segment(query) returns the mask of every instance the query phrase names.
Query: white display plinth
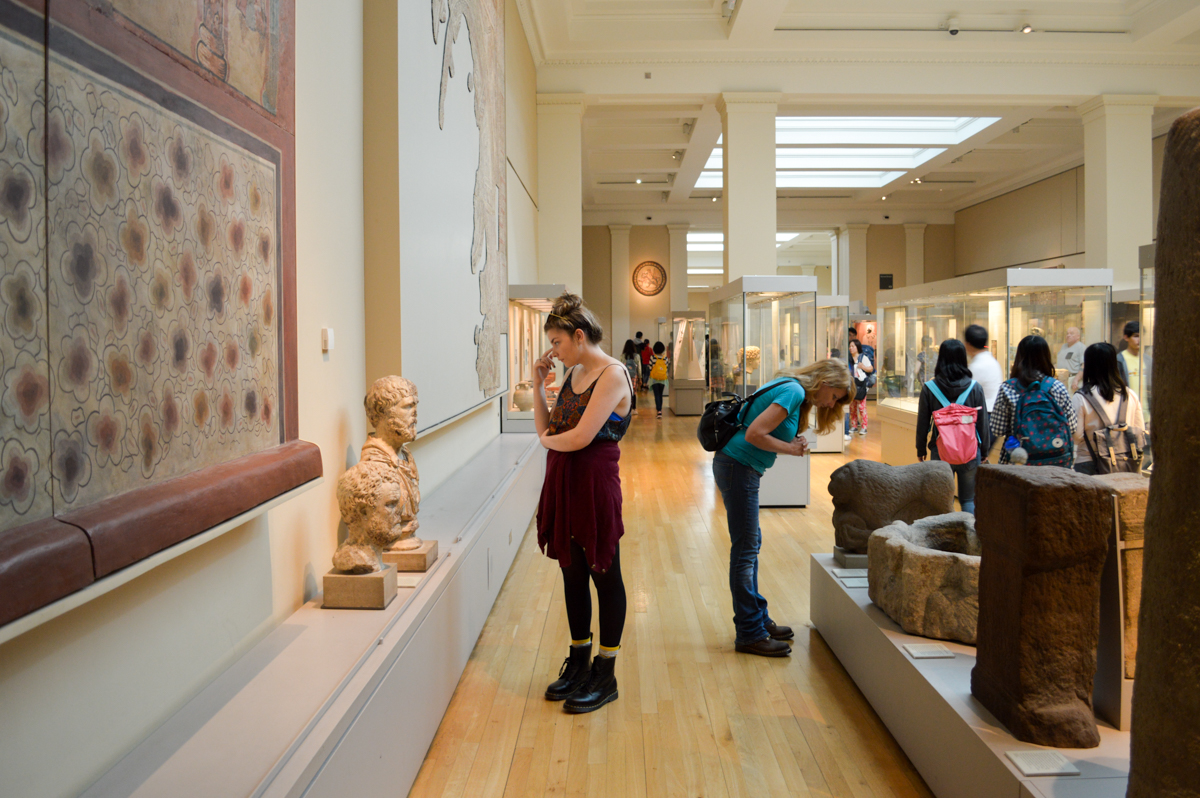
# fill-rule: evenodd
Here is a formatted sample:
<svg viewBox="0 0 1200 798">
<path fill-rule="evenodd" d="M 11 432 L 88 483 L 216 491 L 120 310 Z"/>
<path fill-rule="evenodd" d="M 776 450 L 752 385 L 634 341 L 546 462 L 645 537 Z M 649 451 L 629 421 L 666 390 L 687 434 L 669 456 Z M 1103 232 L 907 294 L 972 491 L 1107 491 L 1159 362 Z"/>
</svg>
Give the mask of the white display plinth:
<svg viewBox="0 0 1200 798">
<path fill-rule="evenodd" d="M 810 502 L 810 485 L 811 461 L 809 456 L 797 457 L 786 455 L 778 455 L 774 465 L 766 471 L 760 482 L 759 503 L 761 507 L 806 507 Z M 812 433 L 805 433 L 811 450 L 816 437 Z"/>
<path fill-rule="evenodd" d="M 881 462 L 894 466 L 908 465 L 917 462 L 916 441 L 917 413 L 915 405 L 911 409 L 876 403 L 875 418 L 881 429 Z"/>
<path fill-rule="evenodd" d="M 844 408 L 843 417 L 834 429 L 828 433 L 814 436 L 815 442 L 812 451 L 816 453 L 844 453 L 845 445 L 845 420 L 844 415 L 848 412 L 848 408 Z"/>
<path fill-rule="evenodd" d="M 970 693 L 970 675 L 975 663 L 975 647 L 949 641 L 935 641 L 907 634 L 869 600 L 867 588 L 846 588 L 833 573 L 833 556 L 814 553 L 810 563 L 810 613 L 813 624 L 938 798 L 1124 798 L 1127 787 L 1131 736 L 1100 722 L 1101 746 L 1091 749 L 1049 749 L 1016 740 Z M 1081 772 L 1073 776 L 1024 777 L 1007 755 L 1008 751 L 1057 751 Z M 926 644 L 938 642 L 954 653 L 953 659 L 913 659 L 902 649 L 905 644 Z"/>
</svg>

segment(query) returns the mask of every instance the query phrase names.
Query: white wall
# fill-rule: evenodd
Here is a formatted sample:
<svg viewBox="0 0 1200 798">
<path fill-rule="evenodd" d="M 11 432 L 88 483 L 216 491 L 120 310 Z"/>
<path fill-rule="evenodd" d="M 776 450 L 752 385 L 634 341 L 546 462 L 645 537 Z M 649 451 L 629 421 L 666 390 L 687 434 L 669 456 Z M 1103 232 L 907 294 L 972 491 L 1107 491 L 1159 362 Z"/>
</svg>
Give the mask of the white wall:
<svg viewBox="0 0 1200 798">
<path fill-rule="evenodd" d="M 322 0 L 296 0 L 297 245 L 298 366 L 301 437 L 322 447 L 325 483 L 288 504 L 0 647 L 0 726 L 5 732 L 0 751 L 0 795 L 45 797 L 77 795 L 221 671 L 313 594 L 333 552 L 338 516 L 333 487 L 349 456 L 355 457 L 366 430 L 361 403 L 364 380 L 362 194 L 362 26 L 360 1 L 343 2 L 333 15 Z M 323 357 L 318 334 L 323 325 L 336 329 L 336 349 Z"/>
</svg>

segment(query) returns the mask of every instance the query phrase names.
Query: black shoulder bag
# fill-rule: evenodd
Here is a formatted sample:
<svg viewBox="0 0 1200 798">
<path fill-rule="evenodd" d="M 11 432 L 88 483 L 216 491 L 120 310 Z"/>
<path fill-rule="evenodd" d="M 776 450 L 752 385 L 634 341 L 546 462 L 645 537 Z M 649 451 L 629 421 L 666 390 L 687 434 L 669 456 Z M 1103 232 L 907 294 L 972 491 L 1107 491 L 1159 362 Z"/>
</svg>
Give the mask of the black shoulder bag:
<svg viewBox="0 0 1200 798">
<path fill-rule="evenodd" d="M 781 381 L 772 381 L 748 397 L 744 399 L 737 393 L 723 392 L 723 398 L 707 404 L 698 424 L 697 435 L 703 449 L 709 452 L 715 452 L 724 448 L 742 426 L 740 415 L 753 401 L 768 390 L 778 386 Z"/>
</svg>

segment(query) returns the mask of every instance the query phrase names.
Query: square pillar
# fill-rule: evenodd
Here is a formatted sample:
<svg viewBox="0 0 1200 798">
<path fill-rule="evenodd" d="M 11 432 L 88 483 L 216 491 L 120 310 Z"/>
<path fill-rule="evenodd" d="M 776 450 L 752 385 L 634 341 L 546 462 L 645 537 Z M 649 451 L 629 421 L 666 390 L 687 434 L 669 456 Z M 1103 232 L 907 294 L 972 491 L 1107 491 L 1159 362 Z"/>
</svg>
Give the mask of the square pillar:
<svg viewBox="0 0 1200 798">
<path fill-rule="evenodd" d="M 724 226 L 725 245 L 724 252 L 725 281 L 731 281 L 746 275 L 776 274 L 776 254 L 775 119 L 781 94 L 775 93 L 724 93 L 717 104 L 722 118 L 723 142 Z"/>
<path fill-rule="evenodd" d="M 611 328 L 608 335 L 613 344 L 614 357 L 626 339 L 633 337 L 630 327 L 630 297 L 631 283 L 630 238 L 631 225 L 625 224 L 609 225 L 611 258 Z"/>
<path fill-rule="evenodd" d="M 671 311 L 688 309 L 687 269 L 688 265 L 687 234 L 690 229 L 690 223 L 668 224 L 669 238 L 669 257 L 670 257 L 668 286 L 670 294 L 670 307 Z"/>
<path fill-rule="evenodd" d="M 850 301 L 867 301 L 867 234 L 870 224 L 847 224 L 839 236 L 839 257 L 844 268 L 842 271 L 848 284 Z"/>
<path fill-rule="evenodd" d="M 842 279 L 839 276 L 842 272 L 839 249 L 839 236 L 836 231 L 829 234 L 831 250 L 830 285 L 830 295 L 839 295 L 840 293 Z"/>
<path fill-rule="evenodd" d="M 1078 107 L 1084 123 L 1085 197 L 1085 263 L 1088 268 L 1108 268 L 1114 271 L 1114 289 L 1137 288 L 1139 284 L 1138 247 L 1153 242 L 1152 122 L 1157 95 L 1100 95 Z"/>
<path fill-rule="evenodd" d="M 906 239 L 906 286 L 912 286 L 921 284 L 925 282 L 924 273 L 924 235 L 927 224 L 904 224 Z"/>
<path fill-rule="evenodd" d="M 582 292 L 582 117 L 585 106 L 580 95 L 556 95 L 538 94 L 537 99 L 538 141 L 538 185 L 539 207 L 538 232 L 538 279 L 541 284 L 565 284 L 568 291 L 578 294 Z"/>
</svg>

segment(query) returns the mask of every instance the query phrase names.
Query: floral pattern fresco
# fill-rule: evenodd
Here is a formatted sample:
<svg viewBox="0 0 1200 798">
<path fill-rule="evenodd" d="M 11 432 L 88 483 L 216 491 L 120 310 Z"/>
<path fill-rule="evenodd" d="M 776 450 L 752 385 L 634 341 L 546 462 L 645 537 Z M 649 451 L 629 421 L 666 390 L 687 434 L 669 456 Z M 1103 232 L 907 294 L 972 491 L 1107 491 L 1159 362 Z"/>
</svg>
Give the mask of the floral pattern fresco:
<svg viewBox="0 0 1200 798">
<path fill-rule="evenodd" d="M 280 444 L 279 392 L 277 167 L 145 97 L 54 53 L 47 64 L 42 46 L 0 30 L 0 311 L 5 329 L 0 354 L 0 531 Z"/>
</svg>

